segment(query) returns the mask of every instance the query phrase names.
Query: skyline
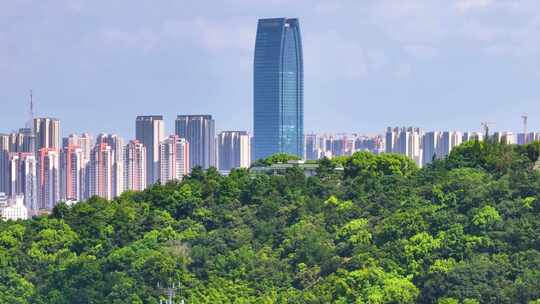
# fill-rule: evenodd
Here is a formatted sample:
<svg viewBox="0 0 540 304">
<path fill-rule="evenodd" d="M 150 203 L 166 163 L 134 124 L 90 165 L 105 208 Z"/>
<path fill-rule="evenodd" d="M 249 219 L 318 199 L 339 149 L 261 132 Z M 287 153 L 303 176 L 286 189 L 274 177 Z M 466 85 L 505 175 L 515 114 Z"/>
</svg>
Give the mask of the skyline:
<svg viewBox="0 0 540 304">
<path fill-rule="evenodd" d="M 386 125 L 417 125 L 424 129 L 479 130 L 481 121 L 495 122 L 493 130 L 521 131 L 520 114 L 529 114 L 529 130 L 540 130 L 540 121 L 534 113 L 540 112 L 540 93 L 537 87 L 540 45 L 533 39 L 538 33 L 540 10 L 533 1 L 499 2 L 486 0 L 425 3 L 417 0 L 398 5 L 385 1 L 358 3 L 350 1 L 330 4 L 319 1 L 251 1 L 237 0 L 208 7 L 208 3 L 169 2 L 156 7 L 150 3 L 130 4 L 130 14 L 119 16 L 129 2 L 70 1 L 45 5 L 24 1 L 0 4 L 0 16 L 6 23 L 0 23 L 0 79 L 5 87 L 0 93 L 0 100 L 5 109 L 0 120 L 0 132 L 11 132 L 15 127 L 23 127 L 27 119 L 28 90 L 33 89 L 37 117 L 52 116 L 63 120 L 62 133 L 116 133 L 127 139 L 135 137 L 134 118 L 138 115 L 162 114 L 166 122 L 166 133 L 172 134 L 175 116 L 183 114 L 212 114 L 216 121 L 216 130 L 252 130 L 252 57 L 258 18 L 287 16 L 299 18 L 302 25 L 305 59 L 305 132 L 343 132 L 382 133 Z"/>
</svg>

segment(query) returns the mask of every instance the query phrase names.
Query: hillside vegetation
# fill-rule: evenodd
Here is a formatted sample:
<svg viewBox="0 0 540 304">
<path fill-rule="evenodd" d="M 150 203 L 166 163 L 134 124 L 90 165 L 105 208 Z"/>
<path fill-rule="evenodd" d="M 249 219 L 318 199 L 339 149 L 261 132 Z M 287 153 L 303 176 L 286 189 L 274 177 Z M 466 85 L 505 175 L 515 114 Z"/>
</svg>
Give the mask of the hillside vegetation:
<svg viewBox="0 0 540 304">
<path fill-rule="evenodd" d="M 0 222 L 0 303 L 115 303 L 158 303 L 162 292 L 156 285 L 180 284 L 177 300 L 184 299 L 189 303 L 540 303 L 540 174 L 534 169 L 540 150 L 540 143 L 518 146 L 479 142 L 468 142 L 455 149 L 447 159 L 436 161 L 426 168 L 419 169 L 405 156 L 387 154 L 355 153 L 352 157 L 320 160 L 318 176 L 306 178 L 300 168 L 294 168 L 281 175 L 250 175 L 247 170 L 235 170 L 226 178 L 211 168 L 207 172 L 197 169 L 182 182 L 153 186 L 145 192 L 129 192 L 112 201 L 94 198 L 71 207 L 60 203 L 51 215 L 21 222 Z M 332 170 L 337 166 L 343 166 L 343 171 Z"/>
</svg>

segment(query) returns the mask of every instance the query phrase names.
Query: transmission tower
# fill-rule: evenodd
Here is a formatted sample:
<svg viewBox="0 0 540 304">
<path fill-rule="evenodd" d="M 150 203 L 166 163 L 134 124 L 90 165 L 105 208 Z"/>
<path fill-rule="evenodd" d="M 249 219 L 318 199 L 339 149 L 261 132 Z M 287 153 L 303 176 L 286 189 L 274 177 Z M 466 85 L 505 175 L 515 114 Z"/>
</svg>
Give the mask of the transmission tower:
<svg viewBox="0 0 540 304">
<path fill-rule="evenodd" d="M 162 290 L 163 294 L 166 296 L 166 300 L 160 299 L 159 303 L 162 304 L 175 304 L 174 299 L 176 295 L 177 290 L 180 289 L 180 283 L 177 284 L 173 283 L 167 287 L 161 287 L 160 283 L 158 281 L 157 287 Z M 182 299 L 179 304 L 185 304 L 184 300 Z"/>
</svg>

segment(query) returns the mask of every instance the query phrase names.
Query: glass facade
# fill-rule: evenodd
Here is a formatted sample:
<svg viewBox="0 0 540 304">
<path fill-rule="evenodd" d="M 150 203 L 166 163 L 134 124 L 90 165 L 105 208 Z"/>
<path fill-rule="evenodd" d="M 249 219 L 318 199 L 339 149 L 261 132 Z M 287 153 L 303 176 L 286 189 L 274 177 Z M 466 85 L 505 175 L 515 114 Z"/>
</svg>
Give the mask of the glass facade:
<svg viewBox="0 0 540 304">
<path fill-rule="evenodd" d="M 254 61 L 254 127 L 253 160 L 264 158 L 276 153 L 282 152 L 303 157 L 303 62 L 300 29 L 298 19 L 275 18 L 273 19 L 261 19 L 258 23 Z"/>
</svg>

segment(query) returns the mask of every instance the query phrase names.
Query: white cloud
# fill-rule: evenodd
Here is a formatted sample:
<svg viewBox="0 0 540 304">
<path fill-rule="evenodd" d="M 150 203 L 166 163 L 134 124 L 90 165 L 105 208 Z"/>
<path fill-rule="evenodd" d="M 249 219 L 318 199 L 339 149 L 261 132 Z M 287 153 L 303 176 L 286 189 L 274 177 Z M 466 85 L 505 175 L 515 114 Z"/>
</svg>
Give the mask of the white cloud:
<svg viewBox="0 0 540 304">
<path fill-rule="evenodd" d="M 118 49 L 123 50 L 132 49 L 138 51 L 149 52 L 161 49 L 182 48 L 186 47 L 198 49 L 214 53 L 226 52 L 231 50 L 244 53 L 252 50 L 255 39 L 255 34 L 250 23 L 243 23 L 233 19 L 221 22 L 200 18 L 184 20 L 179 19 L 162 21 L 161 23 L 150 25 L 142 29 L 132 29 L 106 28 L 101 30 L 87 38 L 85 45 L 92 47 L 96 45 L 103 50 L 113 50 Z"/>
<path fill-rule="evenodd" d="M 234 18 L 218 22 L 210 19 L 197 18 L 188 20 L 169 20 L 164 23 L 161 28 L 161 34 L 164 39 L 171 39 L 177 43 L 188 44 L 192 44 L 207 51 L 218 52 L 231 49 L 235 50 L 239 50 L 243 52 L 251 50 L 254 43 L 255 35 L 251 23 L 241 18 L 236 19 Z"/>
<path fill-rule="evenodd" d="M 402 79 L 410 77 L 413 73 L 413 68 L 410 63 L 403 62 L 396 65 L 392 74 L 397 78 Z"/>
<path fill-rule="evenodd" d="M 346 38 L 333 31 L 329 31 L 322 34 L 309 36 L 307 39 L 304 35 L 304 53 L 306 70 L 310 69 L 309 73 L 324 81 L 333 80 L 342 78 L 347 79 L 354 79 L 366 77 L 370 74 L 383 68 L 387 63 L 386 55 L 380 50 L 367 48 L 356 42 Z"/>
<path fill-rule="evenodd" d="M 159 42 L 159 38 L 157 34 L 151 30 L 144 29 L 132 31 L 127 31 L 116 29 L 106 29 L 98 33 L 97 38 L 98 42 L 97 46 L 105 50 L 116 49 L 126 50 L 127 49 L 134 49 L 146 52 L 152 51 L 158 47 Z"/>
<path fill-rule="evenodd" d="M 458 0 L 456 3 L 456 7 L 459 11 L 464 12 L 475 9 L 484 8 L 488 6 L 494 2 L 491 0 Z"/>
<path fill-rule="evenodd" d="M 435 47 L 423 44 L 410 44 L 403 47 L 406 52 L 410 55 L 416 58 L 421 59 L 432 59 L 436 57 L 437 57 L 439 51 Z"/>
<path fill-rule="evenodd" d="M 446 9 L 447 5 L 443 2 L 435 1 L 429 1 L 411 0 L 409 1 L 381 1 L 376 3 L 372 8 L 369 15 L 372 24 L 378 27 L 387 35 L 396 41 L 408 44 L 412 43 L 416 44 L 421 43 L 433 43 L 444 39 L 452 29 L 452 19 L 448 18 Z"/>
</svg>

